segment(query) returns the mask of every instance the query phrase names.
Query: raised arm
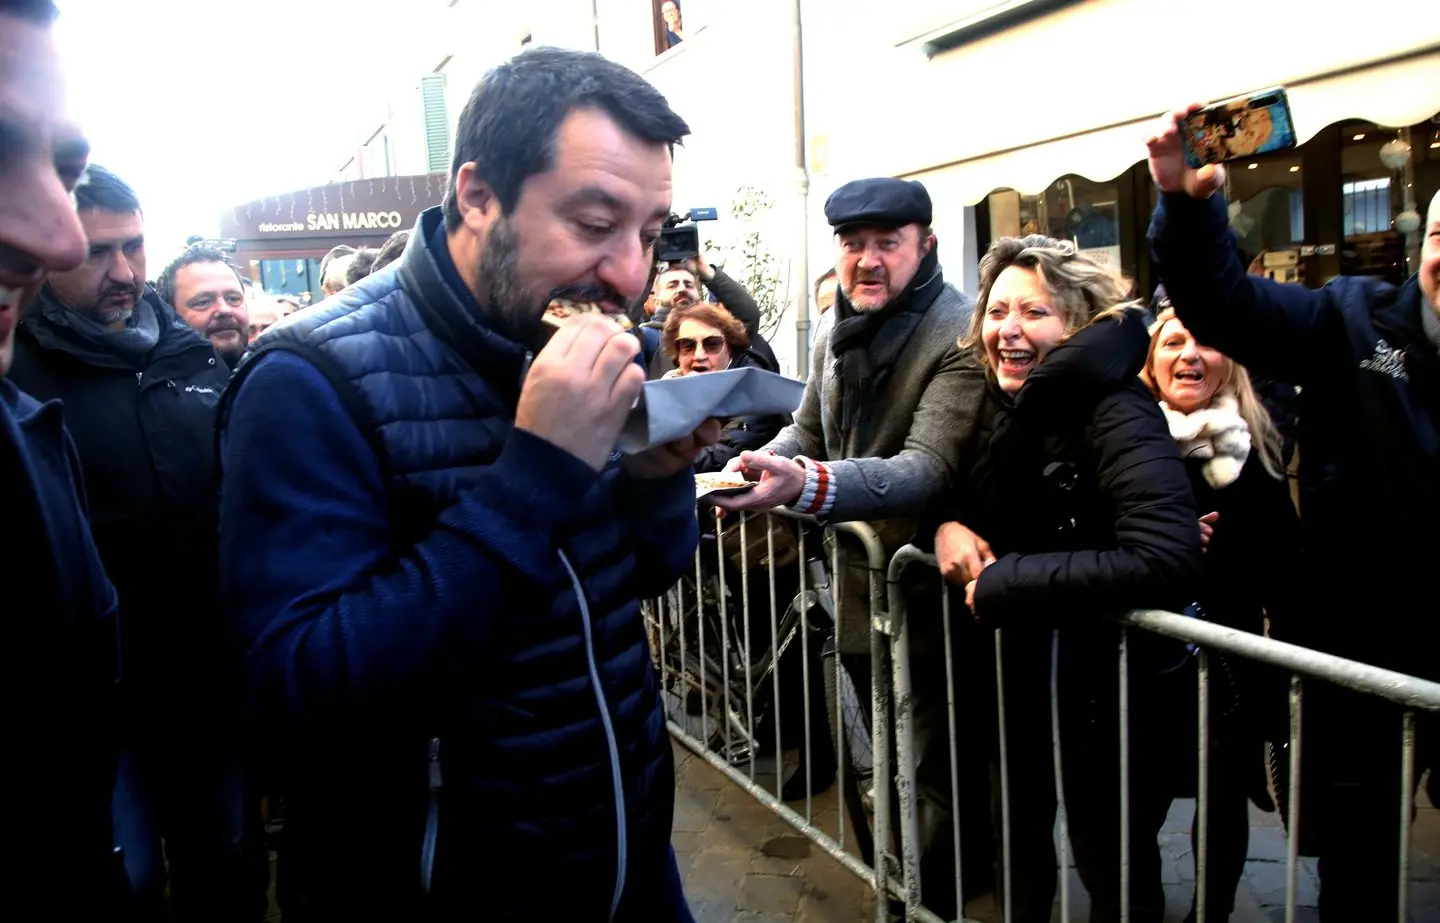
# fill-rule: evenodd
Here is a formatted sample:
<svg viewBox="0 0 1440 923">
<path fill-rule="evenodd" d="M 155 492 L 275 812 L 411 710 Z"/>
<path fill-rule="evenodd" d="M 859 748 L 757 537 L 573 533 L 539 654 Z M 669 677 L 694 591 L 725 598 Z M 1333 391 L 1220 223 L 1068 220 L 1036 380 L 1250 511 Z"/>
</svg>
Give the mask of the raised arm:
<svg viewBox="0 0 1440 923">
<path fill-rule="evenodd" d="M 1168 295 L 1183 323 L 1201 342 L 1218 349 L 1256 372 L 1299 384 L 1310 374 L 1330 374 L 1315 359 L 1328 353 L 1327 342 L 1344 333 L 1339 308 L 1327 289 L 1316 290 L 1249 276 L 1240 261 L 1223 197 L 1224 167 L 1210 166 L 1198 171 L 1186 167 L 1179 125 L 1195 106 L 1169 114 L 1148 142 L 1150 169 L 1161 194 L 1149 230 L 1151 248 Z"/>
<path fill-rule="evenodd" d="M 713 270 L 713 277 L 704 280 L 706 285 L 733 316 L 743 324 L 749 336 L 753 338 L 757 335 L 761 319 L 761 312 L 753 297 L 744 286 L 720 270 Z"/>
</svg>

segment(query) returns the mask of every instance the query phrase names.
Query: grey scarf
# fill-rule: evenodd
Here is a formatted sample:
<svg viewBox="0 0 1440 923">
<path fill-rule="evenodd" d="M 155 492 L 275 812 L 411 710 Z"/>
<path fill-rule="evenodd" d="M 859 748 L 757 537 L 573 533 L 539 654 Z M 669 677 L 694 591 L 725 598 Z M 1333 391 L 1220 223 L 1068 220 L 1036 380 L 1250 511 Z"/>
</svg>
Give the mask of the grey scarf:
<svg viewBox="0 0 1440 923">
<path fill-rule="evenodd" d="M 112 330 L 87 316 L 62 306 L 56 298 L 44 299 L 42 309 L 45 317 L 58 327 L 67 328 L 84 340 L 139 367 L 158 342 L 160 331 L 157 313 L 153 305 L 143 296 L 137 300 L 131 316 L 121 330 Z"/>
</svg>

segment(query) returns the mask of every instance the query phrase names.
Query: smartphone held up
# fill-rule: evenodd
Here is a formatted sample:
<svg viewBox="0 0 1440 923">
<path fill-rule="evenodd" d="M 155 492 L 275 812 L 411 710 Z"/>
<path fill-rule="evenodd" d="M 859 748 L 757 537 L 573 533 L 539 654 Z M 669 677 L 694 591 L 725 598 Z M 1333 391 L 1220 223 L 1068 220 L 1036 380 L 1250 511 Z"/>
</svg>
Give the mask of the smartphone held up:
<svg viewBox="0 0 1440 923">
<path fill-rule="evenodd" d="M 1183 130 L 1186 163 L 1193 168 L 1294 148 L 1297 143 L 1286 92 L 1283 88 L 1275 87 L 1207 105 L 1184 119 Z"/>
</svg>

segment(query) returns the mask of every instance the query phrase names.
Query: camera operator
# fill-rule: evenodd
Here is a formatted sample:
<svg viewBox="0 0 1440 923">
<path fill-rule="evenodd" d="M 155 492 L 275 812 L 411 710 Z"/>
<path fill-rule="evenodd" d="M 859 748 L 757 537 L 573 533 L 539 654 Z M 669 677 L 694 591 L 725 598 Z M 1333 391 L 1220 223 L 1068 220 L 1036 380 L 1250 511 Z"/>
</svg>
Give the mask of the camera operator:
<svg viewBox="0 0 1440 923">
<path fill-rule="evenodd" d="M 653 297 L 656 307 L 654 315 L 640 329 L 647 365 L 647 379 L 656 380 L 676 368 L 676 360 L 660 347 L 666 317 L 672 309 L 690 306 L 703 301 L 699 288 L 702 283 L 744 328 L 750 340 L 750 350 L 756 366 L 778 373 L 779 364 L 769 344 L 759 333 L 761 314 L 758 304 L 743 286 L 720 270 L 711 267 L 702 254 L 697 253 L 693 258 L 664 265 L 657 272 L 653 287 Z"/>
</svg>

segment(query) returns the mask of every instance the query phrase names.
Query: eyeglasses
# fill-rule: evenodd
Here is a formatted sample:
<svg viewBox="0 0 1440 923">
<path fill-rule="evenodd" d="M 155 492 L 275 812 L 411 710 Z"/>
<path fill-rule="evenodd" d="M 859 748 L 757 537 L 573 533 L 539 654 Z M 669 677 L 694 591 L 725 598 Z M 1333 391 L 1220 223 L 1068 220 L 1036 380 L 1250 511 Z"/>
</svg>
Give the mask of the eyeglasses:
<svg viewBox="0 0 1440 923">
<path fill-rule="evenodd" d="M 725 337 L 716 335 L 703 338 L 698 342 L 706 354 L 718 354 L 726 345 Z M 679 353 L 683 355 L 691 355 L 697 351 L 697 341 L 692 338 L 679 338 L 676 342 Z"/>
</svg>

